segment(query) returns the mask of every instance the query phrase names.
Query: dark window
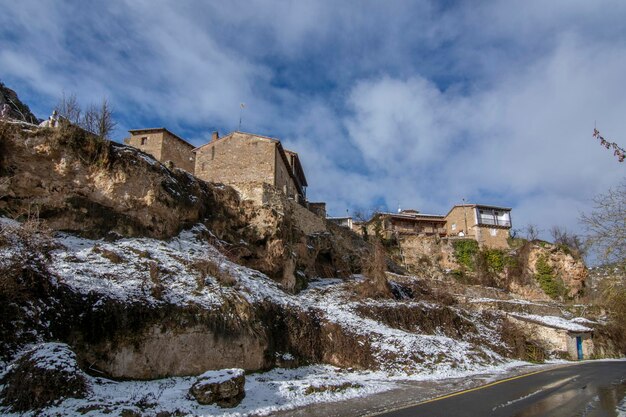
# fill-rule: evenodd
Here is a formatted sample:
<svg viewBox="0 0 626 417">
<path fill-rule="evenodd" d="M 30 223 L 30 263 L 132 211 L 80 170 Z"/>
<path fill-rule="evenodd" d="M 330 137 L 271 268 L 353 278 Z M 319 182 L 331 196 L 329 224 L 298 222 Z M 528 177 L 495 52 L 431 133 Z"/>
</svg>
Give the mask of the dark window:
<svg viewBox="0 0 626 417">
<path fill-rule="evenodd" d="M 142 137 L 141 140 L 141 145 L 146 145 L 148 138 L 149 137 Z"/>
</svg>

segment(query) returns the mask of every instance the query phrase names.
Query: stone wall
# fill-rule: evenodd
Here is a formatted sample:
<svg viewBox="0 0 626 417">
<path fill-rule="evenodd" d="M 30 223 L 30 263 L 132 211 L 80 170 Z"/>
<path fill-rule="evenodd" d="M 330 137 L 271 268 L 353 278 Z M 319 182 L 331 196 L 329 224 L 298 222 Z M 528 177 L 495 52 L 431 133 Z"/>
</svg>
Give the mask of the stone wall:
<svg viewBox="0 0 626 417">
<path fill-rule="evenodd" d="M 265 183 L 254 182 L 252 183 L 238 183 L 230 185 L 239 193 L 241 200 L 253 202 L 256 206 L 268 206 L 278 210 L 281 214 L 289 213 L 295 223 L 295 227 L 306 235 L 317 233 L 322 233 L 327 231 L 327 224 L 326 219 L 317 215 L 293 200 L 287 197 L 279 190 L 272 186 Z"/>
<path fill-rule="evenodd" d="M 198 178 L 211 182 L 230 184 L 263 182 L 274 186 L 274 178 L 276 158 L 276 143 L 270 140 L 236 132 L 230 135 L 207 144 L 196 151 L 195 174 Z"/>
<path fill-rule="evenodd" d="M 194 173 L 194 153 L 191 151 L 195 148 L 190 144 L 176 137 L 163 128 L 158 130 L 148 130 L 144 132 L 131 132 L 131 137 L 124 140 L 125 144 L 132 146 L 152 156 L 159 161 L 163 163 L 167 161 L 173 162 L 175 167 L 183 169 L 192 174 Z"/>
<path fill-rule="evenodd" d="M 464 236 L 473 238 L 477 241 L 481 247 L 485 246 L 490 248 L 505 249 L 509 247 L 508 242 L 509 232 L 509 228 L 498 228 L 486 226 L 478 226 L 476 222 L 476 208 L 472 207 L 457 207 L 453 208 L 446 217 L 446 231 L 449 236 L 458 236 L 459 232 L 465 231 L 465 225 L 467 220 L 467 230 Z"/>
<path fill-rule="evenodd" d="M 326 218 L 326 203 L 324 202 L 309 202 L 308 205 L 309 210 L 318 216 L 323 217 L 321 218 Z"/>
<path fill-rule="evenodd" d="M 294 200 L 298 201 L 298 194 L 295 183 L 290 175 L 291 169 L 290 165 L 286 165 L 283 158 L 277 148 L 275 155 L 276 160 L 275 163 L 275 176 L 274 185 L 277 189 L 282 191 L 286 195 Z"/>
<path fill-rule="evenodd" d="M 136 134 L 132 134 L 131 138 L 127 138 L 123 141 L 128 145 L 132 146 L 148 154 L 152 155 L 155 159 L 163 162 L 162 156 L 163 136 L 163 132 L 145 132 L 147 133 Z M 144 143 L 142 145 L 142 138 Z"/>
<path fill-rule="evenodd" d="M 485 246 L 489 248 L 500 249 L 508 249 L 509 247 L 508 241 L 509 233 L 509 228 L 500 228 L 485 226 L 476 226 L 475 228 L 477 232 L 477 240 L 480 246 Z"/>
<path fill-rule="evenodd" d="M 193 146 L 173 136 L 167 132 L 163 132 L 163 145 L 161 151 L 161 155 L 160 162 L 172 161 L 176 167 L 183 169 L 192 174 L 194 174 L 195 162 L 195 154 L 191 151 L 195 148 Z"/>
<path fill-rule="evenodd" d="M 265 183 L 275 187 L 289 197 L 299 201 L 299 195 L 294 181 L 291 175 L 291 167 L 286 163 L 279 150 L 278 142 L 272 139 L 239 132 L 235 132 L 227 136 L 210 142 L 196 151 L 195 175 L 203 180 L 231 185 L 247 183 Z"/>
<path fill-rule="evenodd" d="M 463 231 L 467 237 L 471 236 L 475 236 L 475 229 L 473 226 L 476 224 L 475 219 L 474 209 L 470 207 L 454 207 L 446 217 L 446 231 L 449 236 L 458 236 L 459 232 Z M 466 218 L 467 220 L 467 231 L 466 228 Z M 456 227 L 452 226 L 456 225 Z"/>
</svg>

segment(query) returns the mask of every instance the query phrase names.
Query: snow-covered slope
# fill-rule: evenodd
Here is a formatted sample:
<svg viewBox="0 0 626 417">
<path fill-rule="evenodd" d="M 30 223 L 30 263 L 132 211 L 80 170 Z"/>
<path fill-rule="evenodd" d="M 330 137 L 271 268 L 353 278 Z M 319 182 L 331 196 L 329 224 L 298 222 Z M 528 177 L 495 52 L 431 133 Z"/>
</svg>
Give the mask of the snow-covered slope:
<svg viewBox="0 0 626 417">
<path fill-rule="evenodd" d="M 325 336 L 336 340 L 316 341 L 323 352 L 307 357 L 297 344 L 267 343 L 265 353 L 276 357 L 276 363 L 292 365 L 320 360 L 342 365 L 354 358 L 354 366 L 367 369 L 348 371 L 322 364 L 287 370 L 276 369 L 268 373 L 248 375 L 248 389 L 254 392 L 239 406 L 237 414 L 253 409 L 263 412 L 310 402 L 361 395 L 393 387 L 393 380 L 444 378 L 476 373 L 512 364 L 488 346 L 505 348 L 498 340 L 496 323 L 483 323 L 474 328 L 474 333 L 454 338 L 443 327 L 424 332 L 416 322 L 413 330 L 392 325 L 362 311 L 384 311 L 398 307 L 427 316 L 443 308 L 459 322 L 478 322 L 476 314 L 453 307 L 443 307 L 427 300 L 374 300 L 355 297 L 354 288 L 364 277 L 356 276 L 348 280 L 329 279 L 316 281 L 310 288 L 296 295 L 286 293 L 273 281 L 261 273 L 231 262 L 215 247 L 208 243 L 207 238 L 219 243 L 204 226 L 198 225 L 169 240 L 138 238 L 110 241 L 86 239 L 67 234 L 58 234 L 47 243 L 52 248 L 43 262 L 50 284 L 89 300 L 91 312 L 109 308 L 111 304 L 132 306 L 140 304 L 151 310 L 178 308 L 196 311 L 222 311 L 236 299 L 254 309 L 269 305 L 280 314 L 289 311 L 316 324 L 315 333 L 303 322 L 300 336 L 312 340 Z M 99 404 L 98 410 L 135 406 L 149 402 L 154 409 L 182 410 L 192 413 L 211 413 L 211 407 L 202 408 L 186 398 L 185 392 L 193 382 L 192 376 L 144 382 L 115 382 L 101 378 L 91 378 L 91 397 L 87 400 L 69 399 L 49 413 L 71 414 L 89 402 Z M 0 267 L 7 268 L 24 257 L 24 252 L 32 248 L 24 243 L 24 233 L 15 233 L 21 226 L 5 219 L 0 223 L 9 241 L 0 248 Z M 265 317 L 262 325 L 268 328 L 285 317 Z M 36 340 L 45 341 L 51 334 L 42 331 Z M 298 332 L 297 323 L 285 329 L 291 332 Z M 213 268 L 208 270 L 201 268 L 207 261 Z M 333 389 L 319 388 L 329 385 L 341 387 Z M 28 311 L 30 303 L 21 306 Z"/>
</svg>

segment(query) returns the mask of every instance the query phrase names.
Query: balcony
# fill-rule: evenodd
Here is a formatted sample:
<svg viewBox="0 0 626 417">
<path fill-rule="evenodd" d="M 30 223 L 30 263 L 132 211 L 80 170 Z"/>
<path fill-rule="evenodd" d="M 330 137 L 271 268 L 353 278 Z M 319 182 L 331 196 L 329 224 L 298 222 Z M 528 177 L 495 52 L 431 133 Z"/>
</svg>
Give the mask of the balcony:
<svg viewBox="0 0 626 417">
<path fill-rule="evenodd" d="M 502 227 L 511 227 L 511 221 L 508 219 L 500 219 L 496 217 L 492 216 L 481 216 L 478 220 L 478 225 L 484 225 Z"/>
</svg>

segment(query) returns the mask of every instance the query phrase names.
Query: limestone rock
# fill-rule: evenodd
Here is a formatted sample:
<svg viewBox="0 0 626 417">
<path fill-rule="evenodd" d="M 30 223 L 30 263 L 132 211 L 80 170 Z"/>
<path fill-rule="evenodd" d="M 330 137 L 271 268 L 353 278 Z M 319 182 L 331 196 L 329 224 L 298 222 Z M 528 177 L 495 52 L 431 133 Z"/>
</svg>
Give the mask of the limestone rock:
<svg viewBox="0 0 626 417">
<path fill-rule="evenodd" d="M 222 407 L 235 407 L 242 401 L 245 396 L 245 378 L 243 369 L 234 368 L 215 371 L 208 371 L 198 377 L 198 379 L 191 388 L 190 392 L 200 404 L 216 404 Z"/>
<path fill-rule="evenodd" d="M 10 366 L 0 382 L 4 385 L 1 395 L 3 404 L 9 406 L 15 411 L 22 411 L 38 409 L 55 403 L 69 397 L 74 398 L 84 398 L 87 392 L 87 382 L 85 374 L 81 371 L 77 363 L 75 354 L 66 344 L 58 343 L 43 343 L 36 346 L 21 357 Z"/>
<path fill-rule="evenodd" d="M 528 259 L 528 266 L 529 272 L 533 275 L 537 273 L 537 261 L 540 257 L 544 257 L 549 265 L 552 269 L 555 276 L 562 280 L 567 289 L 567 296 L 572 298 L 580 295 L 583 291 L 589 274 L 583 260 L 576 257 L 558 245 L 543 242 L 543 243 L 533 245 L 530 251 Z"/>
</svg>

